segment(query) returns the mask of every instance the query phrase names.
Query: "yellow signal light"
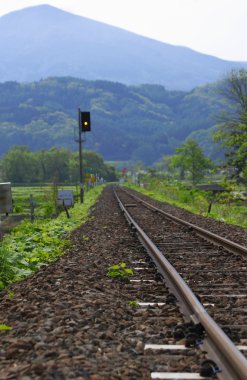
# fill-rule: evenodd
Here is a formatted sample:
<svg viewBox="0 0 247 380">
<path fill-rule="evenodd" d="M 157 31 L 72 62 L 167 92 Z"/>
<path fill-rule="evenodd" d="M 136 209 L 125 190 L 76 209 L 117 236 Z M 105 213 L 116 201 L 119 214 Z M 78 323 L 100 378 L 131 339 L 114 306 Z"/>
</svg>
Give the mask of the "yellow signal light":
<svg viewBox="0 0 247 380">
<path fill-rule="evenodd" d="M 87 132 L 91 131 L 90 116 L 90 112 L 81 112 L 80 119 L 81 127 L 81 131 L 83 132 Z"/>
</svg>

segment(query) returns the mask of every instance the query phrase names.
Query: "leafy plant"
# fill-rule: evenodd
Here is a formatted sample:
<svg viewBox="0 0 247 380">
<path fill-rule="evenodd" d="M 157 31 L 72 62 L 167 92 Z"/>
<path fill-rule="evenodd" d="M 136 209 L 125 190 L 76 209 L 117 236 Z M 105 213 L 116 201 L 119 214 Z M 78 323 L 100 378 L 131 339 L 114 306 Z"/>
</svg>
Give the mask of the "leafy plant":
<svg viewBox="0 0 247 380">
<path fill-rule="evenodd" d="M 20 205 L 15 205 L 14 207 L 14 211 L 13 209 L 14 213 L 23 213 L 24 211 L 24 207 Z"/>
<path fill-rule="evenodd" d="M 14 297 L 14 292 L 11 290 L 9 290 L 7 291 L 8 297 L 11 301 Z"/>
<path fill-rule="evenodd" d="M 12 327 L 4 324 L 0 324 L 0 330 L 12 330 Z"/>
<path fill-rule="evenodd" d="M 134 308 L 139 308 L 140 306 L 137 301 L 133 300 L 132 300 L 128 302 L 129 306 L 133 307 Z"/>
<path fill-rule="evenodd" d="M 109 268 L 107 274 L 108 277 L 112 278 L 123 279 L 121 280 L 126 279 L 133 275 L 134 273 L 132 269 L 131 268 L 127 268 L 126 263 L 122 263 L 118 265 L 114 265 L 110 267 Z"/>
<path fill-rule="evenodd" d="M 25 277 L 38 269 L 42 265 L 51 263 L 64 253 L 71 243 L 67 238 L 69 232 L 88 220 L 91 206 L 95 203 L 103 188 L 104 187 L 97 187 L 87 192 L 84 204 L 76 204 L 74 208 L 70 209 L 70 218 L 69 220 L 63 211 L 57 219 L 36 220 L 33 224 L 26 220 L 12 230 L 11 234 L 5 236 L 1 243 L 0 250 L 0 290 L 9 284 Z"/>
</svg>

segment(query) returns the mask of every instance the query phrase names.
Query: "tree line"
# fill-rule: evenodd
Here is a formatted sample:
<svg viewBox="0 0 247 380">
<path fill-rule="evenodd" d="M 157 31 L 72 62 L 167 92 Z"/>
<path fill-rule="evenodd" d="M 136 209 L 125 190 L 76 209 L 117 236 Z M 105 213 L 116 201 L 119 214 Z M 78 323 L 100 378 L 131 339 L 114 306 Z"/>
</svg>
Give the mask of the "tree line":
<svg viewBox="0 0 247 380">
<path fill-rule="evenodd" d="M 238 181 L 236 182 L 247 184 L 247 70 L 243 69 L 237 70 L 235 69 L 228 75 L 224 82 L 222 82 L 220 90 L 225 99 L 228 106 L 225 111 L 221 116 L 221 122 L 218 126 L 217 131 L 214 136 L 215 141 L 220 143 L 225 152 L 225 159 L 226 157 L 225 165 L 232 168 L 232 176 Z"/>
<path fill-rule="evenodd" d="M 10 82 L 0 83 L 0 127 L 1 131 L 0 150 L 0 155 L 4 154 L 13 144 L 29 146 L 33 150 L 49 149 L 54 146 L 64 147 L 72 150 L 75 149 L 74 136 L 74 130 L 78 130 L 77 114 L 78 102 L 82 101 L 84 110 L 91 111 L 92 123 L 92 133 L 88 134 L 85 148 L 98 152 L 103 155 L 106 160 L 116 161 L 129 160 L 142 160 L 146 165 L 151 165 L 165 154 L 172 154 L 177 146 L 179 146 L 190 133 L 200 130 L 207 130 L 215 124 L 213 116 L 222 106 L 220 97 L 216 95 L 216 84 L 196 89 L 190 92 L 176 91 L 168 91 L 163 86 L 147 84 L 138 86 L 128 86 L 107 81 L 89 81 L 66 77 L 64 78 L 47 78 L 37 82 L 25 83 Z"/>
<path fill-rule="evenodd" d="M 240 184 L 247 185 L 247 70 L 243 69 L 233 69 L 220 84 L 218 90 L 225 103 L 225 108 L 218 116 L 219 121 L 213 134 L 212 145 L 214 141 L 220 144 L 225 155 L 225 159 L 219 166 L 227 170 L 230 178 L 234 179 Z M 159 166 L 165 170 L 168 176 L 175 177 L 181 179 L 190 179 L 194 186 L 203 179 L 205 174 L 215 168 L 215 163 L 208 157 L 204 153 L 198 142 L 192 138 L 188 138 L 182 145 L 175 149 L 175 154 L 171 155 L 165 155 Z"/>
<path fill-rule="evenodd" d="M 53 147 L 47 150 L 42 150 L 34 152 L 30 150 L 27 146 L 13 146 L 4 156 L 0 162 L 0 170 L 1 180 L 4 182 L 9 182 L 21 184 L 36 183 L 43 183 L 55 181 L 59 183 L 77 183 L 79 178 L 79 164 L 78 153 L 73 152 L 66 148 L 59 148 Z M 115 181 L 116 177 L 115 168 L 105 164 L 103 158 L 98 154 L 92 151 L 83 151 L 83 162 L 84 174 L 88 173 L 93 174 L 107 181 Z"/>
<path fill-rule="evenodd" d="M 221 98 L 224 99 L 224 111 L 220 116 L 213 139 L 220 144 L 225 154 L 224 166 L 231 169 L 232 176 L 240 183 L 247 184 L 247 72 L 244 68 L 240 70 L 232 70 L 225 79 L 218 86 Z M 29 183 L 50 182 L 56 177 L 59 182 L 76 182 L 78 177 L 78 154 L 73 152 L 66 148 L 56 148 L 44 149 L 33 152 L 26 146 L 14 146 L 6 153 L 1 162 L 1 180 L 19 183 Z M 180 179 L 189 178 L 194 185 L 199 182 L 207 171 L 213 168 L 213 162 L 205 155 L 200 143 L 193 139 L 189 138 L 180 146 L 175 149 L 175 155 L 166 155 L 161 163 L 170 174 L 177 172 Z M 116 180 L 114 169 L 104 164 L 103 158 L 97 153 L 90 151 L 85 151 L 83 165 L 86 171 L 91 171 L 108 180 Z M 139 88 L 139 91 L 148 92 L 150 98 L 154 98 L 169 95 L 162 87 L 145 85 Z M 157 148 L 153 142 L 152 137 L 149 141 L 147 150 L 143 140 L 141 148 L 147 157 Z M 112 139 L 108 141 L 109 149 L 111 144 L 120 149 L 122 148 L 115 139 L 115 131 L 112 130 Z M 125 86 L 115 88 L 119 101 L 120 97 L 119 91 L 128 90 Z M 159 140 L 169 145 L 166 135 L 159 135 Z M 124 145 L 122 149 L 127 149 L 127 139 L 123 138 Z M 160 148 L 165 154 L 165 149 L 161 143 Z M 148 137 L 151 130 L 145 129 Z M 169 102 L 173 103 L 174 99 L 169 98 Z M 100 82 L 100 90 L 103 84 Z M 110 85 L 107 81 L 106 87 Z"/>
</svg>

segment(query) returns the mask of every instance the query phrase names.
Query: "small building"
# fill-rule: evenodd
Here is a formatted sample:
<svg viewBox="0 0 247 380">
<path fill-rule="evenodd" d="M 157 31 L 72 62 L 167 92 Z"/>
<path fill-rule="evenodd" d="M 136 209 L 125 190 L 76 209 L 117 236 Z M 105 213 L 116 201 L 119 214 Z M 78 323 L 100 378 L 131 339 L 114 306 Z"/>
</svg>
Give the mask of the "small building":
<svg viewBox="0 0 247 380">
<path fill-rule="evenodd" d="M 0 183 L 0 213 L 3 213 L 7 215 L 12 212 L 13 212 L 13 204 L 11 188 L 11 183 L 9 182 L 5 183 Z"/>
</svg>

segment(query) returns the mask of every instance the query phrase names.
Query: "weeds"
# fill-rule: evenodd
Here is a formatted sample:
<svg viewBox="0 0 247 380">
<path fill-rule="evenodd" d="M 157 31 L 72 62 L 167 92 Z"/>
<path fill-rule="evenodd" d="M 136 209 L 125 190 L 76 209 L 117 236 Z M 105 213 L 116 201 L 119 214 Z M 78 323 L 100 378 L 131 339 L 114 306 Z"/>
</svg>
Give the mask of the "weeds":
<svg viewBox="0 0 247 380">
<path fill-rule="evenodd" d="M 9 300 L 13 300 L 14 299 L 14 295 L 15 295 L 13 291 L 9 289 L 8 288 L 7 293 Z"/>
<path fill-rule="evenodd" d="M 110 278 L 114 278 L 122 280 L 126 280 L 127 279 L 134 274 L 133 270 L 131 268 L 127 268 L 126 263 L 120 263 L 122 264 L 112 266 L 108 269 L 107 276 Z"/>
<path fill-rule="evenodd" d="M 5 330 L 3 331 L 12 330 L 12 327 L 4 324 L 0 324 L 0 331 L 3 330 L 1 331 Z"/>
<path fill-rule="evenodd" d="M 140 306 L 137 301 L 133 300 L 132 300 L 128 302 L 128 305 L 132 307 L 133 308 L 139 308 Z"/>
<path fill-rule="evenodd" d="M 214 219 L 222 221 L 226 223 L 238 225 L 243 227 L 247 227 L 247 221 L 246 217 L 247 213 L 247 209 L 246 204 L 237 203 L 228 192 L 214 198 L 209 194 L 203 191 L 196 189 L 190 189 L 179 183 L 172 183 L 154 178 L 149 178 L 148 182 L 145 183 L 145 188 L 130 184 L 126 185 L 133 189 L 159 201 L 165 202 L 182 208 L 199 215 L 208 216 Z M 209 205 L 213 200 L 211 213 L 208 215 Z"/>
<path fill-rule="evenodd" d="M 28 221 L 23 221 L 16 227 L 12 230 L 11 234 L 5 236 L 1 242 L 0 253 L 0 290 L 9 284 L 25 277 L 38 269 L 42 265 L 51 263 L 64 253 L 71 244 L 67 238 L 69 232 L 88 220 L 90 209 L 97 199 L 103 188 L 97 187 L 88 192 L 84 204 L 76 204 L 74 208 L 70 209 L 70 219 L 67 218 L 64 212 L 56 219 L 37 220 L 32 224 Z"/>
</svg>

